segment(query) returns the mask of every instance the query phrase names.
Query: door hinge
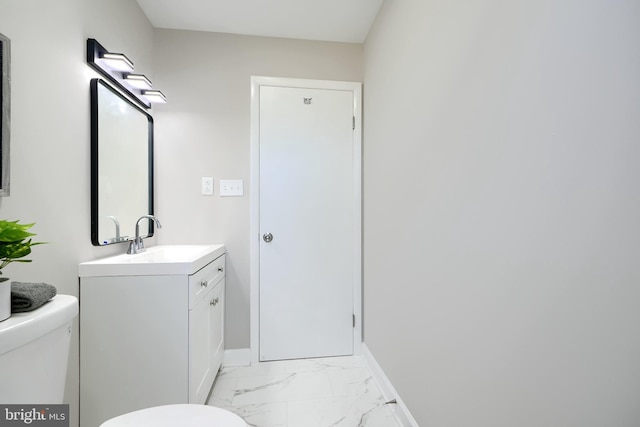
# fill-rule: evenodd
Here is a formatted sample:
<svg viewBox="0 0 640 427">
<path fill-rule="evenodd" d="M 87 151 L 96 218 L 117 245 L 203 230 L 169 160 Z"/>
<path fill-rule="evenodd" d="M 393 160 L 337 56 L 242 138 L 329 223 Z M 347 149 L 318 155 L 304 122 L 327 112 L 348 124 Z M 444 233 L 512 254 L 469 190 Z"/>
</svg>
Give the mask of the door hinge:
<svg viewBox="0 0 640 427">
<path fill-rule="evenodd" d="M 356 319 L 355 314 L 352 315 L 353 323 L 353 328 L 357 327 L 356 326 Z"/>
<path fill-rule="evenodd" d="M 355 116 L 353 116 L 352 119 L 352 129 L 355 130 Z"/>
</svg>

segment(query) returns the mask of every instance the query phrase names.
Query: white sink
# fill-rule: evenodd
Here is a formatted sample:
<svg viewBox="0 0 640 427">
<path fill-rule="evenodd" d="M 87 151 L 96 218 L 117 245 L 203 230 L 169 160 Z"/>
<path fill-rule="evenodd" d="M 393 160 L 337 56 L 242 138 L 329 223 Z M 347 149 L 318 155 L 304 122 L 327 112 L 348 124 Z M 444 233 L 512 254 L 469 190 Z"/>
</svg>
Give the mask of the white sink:
<svg viewBox="0 0 640 427">
<path fill-rule="evenodd" d="M 192 274 L 226 252 L 224 245 L 162 245 L 147 248 L 138 254 L 123 254 L 86 262 L 79 264 L 79 277 L 104 276 L 160 275 L 181 274 Z"/>
</svg>

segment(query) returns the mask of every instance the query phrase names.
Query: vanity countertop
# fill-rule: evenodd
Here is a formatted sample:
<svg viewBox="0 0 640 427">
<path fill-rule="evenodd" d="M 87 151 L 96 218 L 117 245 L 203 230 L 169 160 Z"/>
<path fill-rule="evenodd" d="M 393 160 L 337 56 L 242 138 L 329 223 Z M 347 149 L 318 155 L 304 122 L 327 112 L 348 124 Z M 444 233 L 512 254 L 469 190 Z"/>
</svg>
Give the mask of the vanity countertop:
<svg viewBox="0 0 640 427">
<path fill-rule="evenodd" d="M 226 252 L 224 245 L 161 245 L 147 248 L 143 252 L 136 254 L 123 254 L 85 262 L 79 264 L 79 277 L 108 276 L 137 276 L 187 274 L 193 274 Z"/>
</svg>

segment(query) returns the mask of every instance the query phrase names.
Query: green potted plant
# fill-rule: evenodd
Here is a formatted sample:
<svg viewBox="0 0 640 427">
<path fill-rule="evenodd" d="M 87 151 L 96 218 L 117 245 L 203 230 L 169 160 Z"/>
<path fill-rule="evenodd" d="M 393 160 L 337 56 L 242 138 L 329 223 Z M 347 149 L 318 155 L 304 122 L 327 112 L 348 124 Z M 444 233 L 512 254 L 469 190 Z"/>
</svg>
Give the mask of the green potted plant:
<svg viewBox="0 0 640 427">
<path fill-rule="evenodd" d="M 0 321 L 4 320 L 10 316 L 11 312 L 11 283 L 9 278 L 2 277 L 2 270 L 8 265 L 13 262 L 31 262 L 31 259 L 22 259 L 31 253 L 31 247 L 44 242 L 33 242 L 32 237 L 36 235 L 28 231 L 34 224 L 20 224 L 16 221 L 0 220 Z"/>
</svg>

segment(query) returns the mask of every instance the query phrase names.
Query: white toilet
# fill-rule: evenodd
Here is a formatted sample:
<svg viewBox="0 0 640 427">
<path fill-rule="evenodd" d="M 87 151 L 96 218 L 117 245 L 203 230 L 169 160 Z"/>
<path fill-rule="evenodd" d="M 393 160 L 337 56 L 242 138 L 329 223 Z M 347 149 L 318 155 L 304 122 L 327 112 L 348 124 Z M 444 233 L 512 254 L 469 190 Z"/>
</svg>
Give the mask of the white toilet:
<svg viewBox="0 0 640 427">
<path fill-rule="evenodd" d="M 113 418 L 101 424 L 101 427 L 173 427 L 177 426 L 184 427 L 200 427 L 204 426 L 211 427 L 248 427 L 247 423 L 240 417 L 224 409 L 204 405 L 194 404 L 176 404 L 153 407 L 132 412 Z"/>
<path fill-rule="evenodd" d="M 76 297 L 68 295 L 56 295 L 53 299 L 34 311 L 23 313 L 15 313 L 0 323 L 0 404 L 62 404 L 63 400 L 73 320 L 78 314 L 78 301 Z M 194 427 L 208 426 L 231 427 L 247 427 L 246 423 L 238 416 L 226 410 L 204 405 L 179 404 L 161 406 L 144 409 L 119 416 L 103 423 L 102 427 L 148 426 L 159 427 L 169 426 Z"/>
<path fill-rule="evenodd" d="M 78 301 L 76 297 L 68 295 L 56 295 L 53 299 L 34 311 L 22 313 L 15 313 L 0 323 L 0 403 L 5 404 L 62 404 L 63 400 L 73 320 L 78 315 Z"/>
</svg>

